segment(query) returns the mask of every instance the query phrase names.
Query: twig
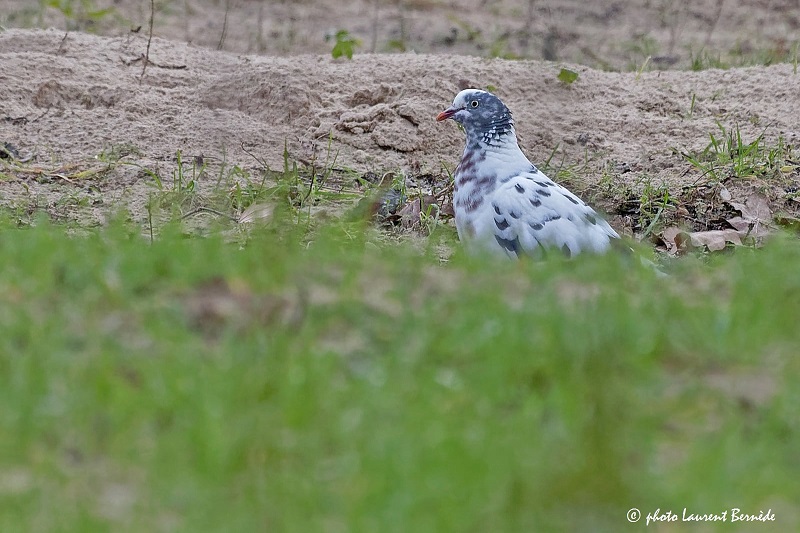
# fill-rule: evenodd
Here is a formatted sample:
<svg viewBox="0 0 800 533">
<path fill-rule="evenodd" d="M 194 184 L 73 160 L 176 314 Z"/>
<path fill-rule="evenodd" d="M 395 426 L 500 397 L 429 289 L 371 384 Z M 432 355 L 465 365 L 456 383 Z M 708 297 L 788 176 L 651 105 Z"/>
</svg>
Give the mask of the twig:
<svg viewBox="0 0 800 533">
<path fill-rule="evenodd" d="M 257 51 L 260 53 L 265 51 L 266 49 L 264 42 L 263 33 L 263 23 L 264 19 L 263 14 L 263 2 L 259 2 L 258 6 L 259 4 L 257 15 Z"/>
<path fill-rule="evenodd" d="M 378 12 L 378 0 L 373 0 L 372 26 L 371 39 L 371 53 L 376 53 L 377 39 Z"/>
<path fill-rule="evenodd" d="M 168 69 L 175 70 L 180 70 L 188 68 L 187 65 L 162 65 L 157 63 L 153 61 L 149 61 L 145 56 L 145 54 L 141 54 L 140 56 L 133 59 L 127 60 L 120 58 L 124 65 L 129 66 L 136 62 L 143 61 L 146 65 L 151 65 L 156 68 Z"/>
<path fill-rule="evenodd" d="M 709 26 L 705 41 L 703 45 L 703 49 L 708 48 L 714 31 L 721 17 L 721 14 L 723 7 L 724 0 L 717 0 L 717 10 L 715 16 L 713 20 Z"/>
<path fill-rule="evenodd" d="M 64 46 L 69 33 L 69 31 L 66 31 L 60 43 L 59 47 L 57 51 L 57 54 L 62 54 L 63 52 Z"/>
<path fill-rule="evenodd" d="M 149 54 L 151 43 L 153 31 L 155 6 L 154 5 L 155 0 L 150 0 L 150 8 L 149 30 L 147 43 L 146 50 L 144 57 L 143 66 L 142 72 L 140 76 L 140 84 L 144 76 L 147 66 L 149 62 Z"/>
<path fill-rule="evenodd" d="M 262 169 L 268 170 L 269 167 L 264 159 L 257 156 L 250 151 L 246 148 L 244 142 L 241 142 L 241 148 L 243 152 L 251 157 L 258 163 L 264 168 Z"/>
<path fill-rule="evenodd" d="M 152 192 L 148 201 L 146 207 L 148 213 L 149 231 L 150 243 L 152 246 L 154 239 L 153 230 L 152 207 Z"/>
<path fill-rule="evenodd" d="M 226 0 L 224 17 L 223 22 L 223 26 L 221 34 L 220 39 L 217 46 L 217 50 L 222 50 L 227 33 L 228 19 L 230 7 L 230 0 Z"/>
</svg>

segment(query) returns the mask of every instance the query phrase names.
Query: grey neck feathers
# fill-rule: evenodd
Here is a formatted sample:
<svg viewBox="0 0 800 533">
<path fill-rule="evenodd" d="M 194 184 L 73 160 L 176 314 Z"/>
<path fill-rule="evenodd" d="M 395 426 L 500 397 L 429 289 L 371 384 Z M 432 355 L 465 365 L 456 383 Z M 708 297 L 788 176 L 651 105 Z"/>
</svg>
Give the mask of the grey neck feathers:
<svg viewBox="0 0 800 533">
<path fill-rule="evenodd" d="M 516 137 L 512 118 L 510 113 L 506 113 L 495 120 L 471 127 L 466 130 L 467 138 L 467 146 L 473 149 L 477 149 L 489 147 L 498 147 L 510 141 L 516 142 Z"/>
</svg>

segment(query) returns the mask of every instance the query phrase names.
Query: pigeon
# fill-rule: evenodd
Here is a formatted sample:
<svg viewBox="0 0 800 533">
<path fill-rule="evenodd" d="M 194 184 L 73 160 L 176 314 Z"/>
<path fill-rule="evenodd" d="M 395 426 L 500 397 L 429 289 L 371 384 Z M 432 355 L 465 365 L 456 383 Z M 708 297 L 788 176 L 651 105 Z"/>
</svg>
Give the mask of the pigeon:
<svg viewBox="0 0 800 533">
<path fill-rule="evenodd" d="M 454 208 L 457 231 L 460 239 L 470 253 L 487 253 L 513 258 L 545 256 L 549 250 L 558 250 L 569 258 L 584 252 L 604 253 L 619 236 L 611 226 L 583 201 L 564 187 L 556 183 L 529 161 L 519 147 L 511 113 L 507 106 L 494 94 L 479 89 L 467 89 L 458 93 L 451 105 L 436 117 L 437 122 L 452 119 L 462 125 L 466 135 L 465 151 L 454 175 Z"/>
</svg>

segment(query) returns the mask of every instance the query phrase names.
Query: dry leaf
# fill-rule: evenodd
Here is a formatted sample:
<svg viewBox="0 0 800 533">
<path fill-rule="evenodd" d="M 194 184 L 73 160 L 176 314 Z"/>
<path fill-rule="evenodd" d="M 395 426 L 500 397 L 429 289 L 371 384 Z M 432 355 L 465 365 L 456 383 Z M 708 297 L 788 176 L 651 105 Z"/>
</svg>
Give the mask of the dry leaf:
<svg viewBox="0 0 800 533">
<path fill-rule="evenodd" d="M 716 230 L 696 232 L 687 232 L 675 227 L 665 228 L 661 235 L 667 247 L 667 250 L 670 254 L 677 255 L 683 254 L 694 248 L 704 248 L 711 252 L 718 251 L 725 249 L 729 243 L 738 246 L 742 245 L 742 237 L 745 234 L 733 229 L 723 230 Z"/>
<path fill-rule="evenodd" d="M 770 228 L 765 221 L 757 220 L 753 221 L 745 219 L 741 217 L 736 217 L 726 220 L 732 227 L 741 233 L 743 237 L 746 236 L 757 238 L 765 237 L 771 234 Z"/>
<path fill-rule="evenodd" d="M 731 225 L 731 227 L 740 232 L 748 233 L 755 225 L 755 221 L 747 220 L 740 216 L 725 220 Z"/>
<path fill-rule="evenodd" d="M 732 228 L 727 230 L 715 230 L 699 232 L 693 232 L 688 234 L 692 246 L 697 247 L 705 246 L 710 251 L 719 251 L 725 249 L 728 243 L 736 245 L 742 245 L 741 234 Z"/>
<path fill-rule="evenodd" d="M 749 221 L 760 221 L 768 224 L 772 218 L 772 214 L 767 200 L 762 194 L 754 193 L 749 196 L 744 203 L 732 202 L 728 202 L 733 208 L 741 212 L 742 218 Z"/>
<path fill-rule="evenodd" d="M 455 213 L 453 205 L 451 202 L 447 202 L 447 203 L 442 204 L 440 213 L 442 216 L 453 217 L 455 216 Z"/>
<path fill-rule="evenodd" d="M 437 198 L 433 195 L 427 194 L 422 196 L 421 201 L 421 211 L 432 216 L 436 214 L 440 209 L 440 207 Z"/>
<path fill-rule="evenodd" d="M 677 227 L 669 227 L 664 229 L 660 236 L 667 249 L 667 252 L 673 255 L 684 252 L 681 249 L 679 242 L 680 241 L 675 239 L 684 231 Z"/>
<path fill-rule="evenodd" d="M 683 254 L 692 248 L 691 238 L 688 232 L 681 231 L 674 235 L 674 245 L 675 253 L 679 254 Z"/>
<path fill-rule="evenodd" d="M 662 237 L 665 242 L 670 243 L 670 242 L 674 243 L 675 237 L 680 233 L 684 231 L 677 227 L 667 227 L 662 233 Z"/>
<path fill-rule="evenodd" d="M 420 220 L 421 207 L 420 206 L 420 199 L 417 198 L 408 203 L 396 213 L 400 216 L 401 225 L 406 228 L 412 227 L 418 224 Z"/>
</svg>

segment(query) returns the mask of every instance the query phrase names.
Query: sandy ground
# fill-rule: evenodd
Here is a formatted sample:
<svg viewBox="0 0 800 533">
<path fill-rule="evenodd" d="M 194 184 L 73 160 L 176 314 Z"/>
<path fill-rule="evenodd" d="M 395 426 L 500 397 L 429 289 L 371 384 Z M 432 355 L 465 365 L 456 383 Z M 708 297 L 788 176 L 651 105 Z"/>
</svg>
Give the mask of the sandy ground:
<svg viewBox="0 0 800 533">
<path fill-rule="evenodd" d="M 161 2 L 155 34 L 149 53 L 151 62 L 143 76 L 142 58 L 147 46 L 146 32 L 104 26 L 109 20 L 83 23 L 107 36 L 64 30 L 65 18 L 52 10 L 26 12 L 15 2 L 0 0 L 7 8 L 0 39 L 0 143 L 10 143 L 27 163 L 4 169 L 6 181 L 0 185 L 0 201 L 11 206 L 34 199 L 40 207 L 66 206 L 61 211 L 69 218 L 71 204 L 88 206 L 99 220 L 108 207 L 123 202 L 139 215 L 153 184 L 144 168 L 170 176 L 179 150 L 184 160 L 201 157 L 209 165 L 236 165 L 256 173 L 263 163 L 280 170 L 285 143 L 293 160 L 321 165 L 336 155 L 336 166 L 359 173 L 401 171 L 410 175 L 439 174 L 456 164 L 463 146 L 463 135 L 452 122 L 436 123 L 434 118 L 464 86 L 491 87 L 512 108 L 523 148 L 534 162 L 559 161 L 577 170 L 567 183 L 609 212 L 616 227 L 629 232 L 637 229 L 620 202 L 620 188 L 639 190 L 646 184 L 663 185 L 675 194 L 703 178 L 679 153 L 701 150 L 709 144 L 709 134 L 738 128 L 747 142 L 763 134 L 765 143 L 797 145 L 800 137 L 800 76 L 793 64 L 702 71 L 656 70 L 613 72 L 582 65 L 552 61 L 492 59 L 455 53 L 486 53 L 486 48 L 459 37 L 450 43 L 436 39 L 461 25 L 454 13 L 480 28 L 482 38 L 509 27 L 508 53 L 549 58 L 541 39 L 553 24 L 559 36 L 569 29 L 575 37 L 556 46 L 556 58 L 580 60 L 600 67 L 627 63 L 622 44 L 643 34 L 658 41 L 652 52 L 679 59 L 663 64 L 672 67 L 686 59 L 687 45 L 704 44 L 790 49 L 797 36 L 799 2 L 692 2 L 689 11 L 686 2 L 556 2 L 396 2 L 388 6 L 367 2 L 230 2 L 224 50 L 217 50 L 226 2 Z M 385 51 L 401 13 L 408 48 L 434 53 L 356 53 L 352 60 L 331 58 L 323 33 L 351 21 L 351 32 L 366 41 L 360 50 L 371 48 L 369 32 L 376 28 L 376 51 Z M 118 2 L 114 7 L 133 27 L 146 22 L 146 2 Z M 63 27 L 45 30 L 8 28 L 11 11 Z M 526 49 L 520 48 L 519 25 L 532 11 L 533 30 Z M 774 211 L 790 209 L 794 204 L 773 189 L 768 196 Z M 579 72 L 579 79 L 569 86 L 556 79 L 562 65 Z M 125 164 L 108 169 L 99 159 L 126 153 Z M 691 208 L 680 221 L 697 229 L 699 215 Z M 789 182 L 800 180 L 796 172 L 787 176 Z M 213 187 L 213 176 L 199 186 Z M 782 189 L 794 193 L 791 183 Z"/>
<path fill-rule="evenodd" d="M 625 69 L 642 64 L 649 55 L 658 67 L 686 67 L 691 58 L 707 52 L 714 56 L 728 57 L 756 55 L 786 56 L 797 43 L 800 20 L 800 4 L 795 0 L 592 0 L 326 0 L 158 0 L 153 33 L 160 37 L 238 53 L 278 55 L 295 54 L 327 54 L 333 45 L 325 38 L 343 28 L 363 43 L 357 51 L 375 53 L 406 51 L 569 61 L 599 68 Z M 137 27 L 148 28 L 150 0 L 60 0 L 68 9 L 43 8 L 29 0 L 0 0 L 0 24 L 9 27 L 51 27 L 120 36 Z"/>
</svg>

